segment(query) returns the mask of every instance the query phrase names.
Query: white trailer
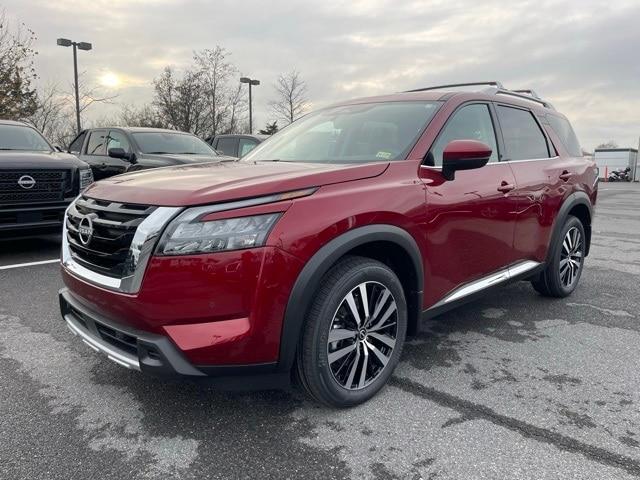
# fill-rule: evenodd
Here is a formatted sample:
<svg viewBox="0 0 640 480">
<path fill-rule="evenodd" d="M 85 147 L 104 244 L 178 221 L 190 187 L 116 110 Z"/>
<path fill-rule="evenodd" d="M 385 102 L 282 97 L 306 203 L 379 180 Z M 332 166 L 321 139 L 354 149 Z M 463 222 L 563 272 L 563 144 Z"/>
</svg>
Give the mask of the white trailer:
<svg viewBox="0 0 640 480">
<path fill-rule="evenodd" d="M 614 170 L 624 169 L 630 166 L 631 172 L 630 178 L 634 181 L 640 181 L 640 170 L 638 167 L 638 150 L 631 148 L 596 148 L 594 155 L 594 159 L 599 168 L 599 174 L 601 179 L 606 179 L 609 173 Z"/>
</svg>

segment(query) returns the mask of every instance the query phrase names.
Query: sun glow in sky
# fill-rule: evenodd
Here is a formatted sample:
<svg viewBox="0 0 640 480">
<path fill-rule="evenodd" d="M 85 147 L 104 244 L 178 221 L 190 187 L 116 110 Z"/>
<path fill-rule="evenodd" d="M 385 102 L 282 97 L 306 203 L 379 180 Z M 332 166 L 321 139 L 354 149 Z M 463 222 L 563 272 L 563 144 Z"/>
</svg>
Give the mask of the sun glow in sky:
<svg viewBox="0 0 640 480">
<path fill-rule="evenodd" d="M 120 77 L 116 74 L 112 72 L 105 72 L 99 79 L 100 84 L 106 87 L 111 88 L 115 88 L 119 87 L 122 83 Z"/>
</svg>

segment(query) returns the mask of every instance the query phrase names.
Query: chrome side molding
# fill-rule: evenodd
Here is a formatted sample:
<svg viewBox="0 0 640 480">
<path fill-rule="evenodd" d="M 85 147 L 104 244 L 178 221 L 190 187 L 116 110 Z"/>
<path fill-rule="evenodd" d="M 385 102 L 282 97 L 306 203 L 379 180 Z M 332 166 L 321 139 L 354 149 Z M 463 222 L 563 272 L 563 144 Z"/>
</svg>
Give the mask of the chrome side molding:
<svg viewBox="0 0 640 480">
<path fill-rule="evenodd" d="M 505 282 L 536 268 L 542 264 L 539 262 L 527 260 L 515 264 L 482 278 L 469 283 L 458 288 L 445 297 L 432 308 L 441 306 L 452 302 L 473 294 L 497 284 Z"/>
</svg>

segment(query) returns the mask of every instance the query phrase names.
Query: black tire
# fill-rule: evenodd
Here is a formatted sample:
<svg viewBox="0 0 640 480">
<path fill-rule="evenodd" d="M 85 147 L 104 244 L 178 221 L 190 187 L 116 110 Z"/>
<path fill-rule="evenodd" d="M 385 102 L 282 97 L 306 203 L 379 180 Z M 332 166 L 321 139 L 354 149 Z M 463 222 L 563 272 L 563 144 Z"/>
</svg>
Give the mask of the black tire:
<svg viewBox="0 0 640 480">
<path fill-rule="evenodd" d="M 407 330 L 407 305 L 402 285 L 393 271 L 383 263 L 369 258 L 349 256 L 338 262 L 324 277 L 306 316 L 296 358 L 296 372 L 301 385 L 314 400 L 333 407 L 349 407 L 365 402 L 374 396 L 387 382 L 399 361 Z M 330 330 L 334 337 L 341 332 L 345 333 L 351 330 L 356 332 L 354 336 L 329 343 Z M 355 320 L 347 295 L 353 301 L 360 316 L 360 323 L 345 324 Z M 368 301 L 370 317 L 363 318 L 365 310 L 361 287 L 364 283 L 364 296 Z M 396 309 L 384 320 L 377 321 L 393 309 L 394 301 Z M 341 357 L 341 352 L 348 349 L 355 345 L 353 350 Z M 387 344 L 395 334 L 393 347 Z M 380 324 L 387 325 L 375 330 Z M 330 354 L 335 359 L 330 363 Z M 339 322 L 345 323 L 339 328 Z"/>
<path fill-rule="evenodd" d="M 561 298 L 569 296 L 577 287 L 583 268 L 586 249 L 586 238 L 584 228 L 579 218 L 569 215 L 554 245 L 551 245 L 551 251 L 549 257 L 549 262 L 541 273 L 531 282 L 534 289 L 543 296 Z M 575 255 L 570 255 L 570 258 L 575 262 L 577 258 L 578 265 L 574 267 L 572 262 L 566 267 L 567 250 L 565 242 L 569 232 L 576 232 L 579 236 L 578 246 L 575 250 Z M 569 268 L 570 273 L 566 271 Z"/>
</svg>

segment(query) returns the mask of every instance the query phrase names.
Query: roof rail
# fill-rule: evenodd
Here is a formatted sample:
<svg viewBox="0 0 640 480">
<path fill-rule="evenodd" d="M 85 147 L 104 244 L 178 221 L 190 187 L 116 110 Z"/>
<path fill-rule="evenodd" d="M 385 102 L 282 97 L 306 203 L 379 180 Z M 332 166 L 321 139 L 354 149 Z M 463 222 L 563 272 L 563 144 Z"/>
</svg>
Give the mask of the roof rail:
<svg viewBox="0 0 640 480">
<path fill-rule="evenodd" d="M 481 92 L 491 95 L 503 94 L 538 103 L 546 108 L 555 110 L 555 108 L 548 102 L 540 98 L 535 91 L 528 89 L 509 90 L 504 87 L 500 81 L 487 81 L 485 82 L 476 82 L 441 85 L 410 90 L 409 90 L 404 93 L 420 92 L 424 91 L 437 90 L 459 87 L 480 86 L 489 86 Z"/>
<path fill-rule="evenodd" d="M 447 88 L 460 87 L 475 86 L 479 86 L 486 85 L 494 87 L 498 89 L 504 89 L 502 83 L 498 81 L 487 81 L 485 82 L 476 82 L 455 84 L 451 84 L 435 86 L 416 89 L 406 91 L 405 93 L 426 91 L 431 90 L 437 90 Z"/>
<path fill-rule="evenodd" d="M 534 90 L 530 89 L 514 89 L 513 92 L 525 94 L 537 99 L 541 99 L 541 98 Z"/>
<path fill-rule="evenodd" d="M 512 96 L 529 101 L 538 103 L 544 107 L 550 109 L 555 110 L 553 105 L 537 96 L 530 93 L 522 93 L 521 94 L 522 90 L 498 89 L 493 93 L 497 95 L 499 94 Z M 527 92 L 531 92 L 530 90 Z"/>
</svg>

